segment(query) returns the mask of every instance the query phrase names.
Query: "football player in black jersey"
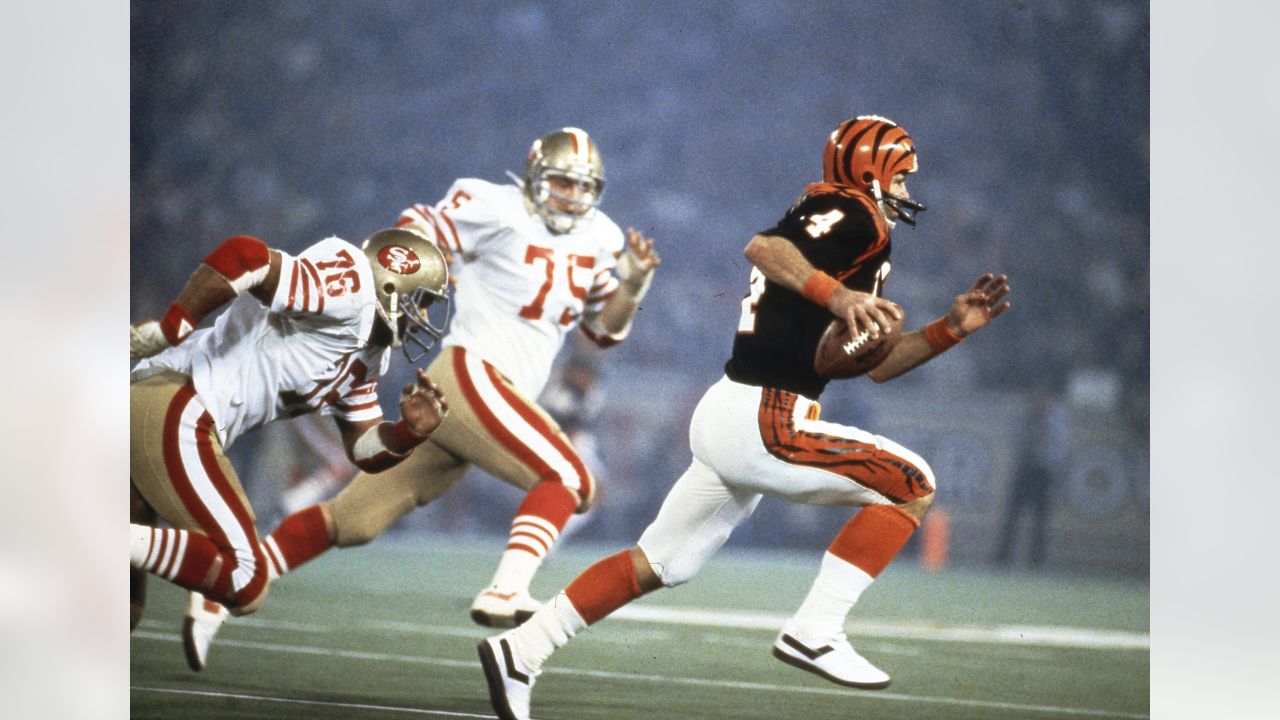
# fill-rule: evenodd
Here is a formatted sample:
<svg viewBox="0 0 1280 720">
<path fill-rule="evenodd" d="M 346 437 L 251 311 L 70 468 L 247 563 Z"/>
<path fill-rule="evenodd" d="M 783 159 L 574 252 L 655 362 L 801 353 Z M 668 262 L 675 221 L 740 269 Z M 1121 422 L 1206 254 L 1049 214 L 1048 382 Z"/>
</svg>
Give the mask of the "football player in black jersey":
<svg viewBox="0 0 1280 720">
<path fill-rule="evenodd" d="M 744 252 L 754 267 L 725 376 L 705 393 L 691 419 L 692 464 L 671 489 L 658 515 L 633 548 L 602 559 L 587 569 L 521 627 L 484 640 L 478 647 L 495 711 L 502 720 L 528 719 L 531 688 L 546 659 L 577 633 L 646 592 L 687 582 L 754 510 L 764 493 L 795 502 L 861 507 L 831 542 L 807 597 L 776 638 L 772 652 L 779 660 L 850 688 L 887 688 L 890 677 L 854 651 L 844 635 L 844 620 L 861 593 L 890 562 L 919 525 L 934 497 L 935 477 L 924 459 L 893 441 L 858 428 L 819 420 L 817 399 L 828 381 L 814 370 L 813 359 L 821 335 L 834 316 L 877 339 L 899 308 L 880 296 L 890 268 L 890 231 L 897 222 L 912 224 L 923 205 L 911 200 L 905 184 L 919 163 L 911 136 L 889 119 L 863 115 L 839 124 L 824 150 L 823 182 L 811 184 L 776 226 L 753 237 Z M 987 273 L 955 299 L 945 316 L 903 336 L 884 361 L 868 373 L 877 383 L 894 378 L 940 354 L 1009 309 L 1007 277 Z"/>
</svg>

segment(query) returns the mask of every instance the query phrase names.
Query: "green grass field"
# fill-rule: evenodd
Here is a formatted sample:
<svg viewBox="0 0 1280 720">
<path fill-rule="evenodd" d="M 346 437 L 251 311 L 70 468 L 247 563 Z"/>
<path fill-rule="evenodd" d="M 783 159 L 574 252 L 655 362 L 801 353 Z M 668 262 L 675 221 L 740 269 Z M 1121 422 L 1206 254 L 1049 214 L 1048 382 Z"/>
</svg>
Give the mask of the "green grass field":
<svg viewBox="0 0 1280 720">
<path fill-rule="evenodd" d="M 925 574 L 906 561 L 890 568 L 862 598 L 847 628 L 855 648 L 893 676 L 893 686 L 883 691 L 847 690 L 780 663 L 769 654 L 776 628 L 801 600 L 816 569 L 820 555 L 747 554 L 725 550 L 691 584 L 647 596 L 583 634 L 551 660 L 534 691 L 533 716 L 541 720 L 599 720 L 727 718 L 819 718 L 976 720 L 990 718 L 1145 718 L 1149 716 L 1148 584 L 958 570 Z M 131 640 L 131 715 L 135 718 L 345 718 L 493 718 L 474 645 L 491 631 L 472 625 L 466 613 L 473 594 L 487 582 L 505 539 L 384 538 L 367 547 L 330 553 L 273 585 L 264 607 L 252 616 L 232 620 L 223 629 L 202 674 L 187 670 L 179 637 L 184 594 L 164 581 L 150 578 L 147 613 Z M 533 588 L 536 596 L 546 598 L 596 558 L 621 548 L 569 544 L 547 561 Z"/>
</svg>

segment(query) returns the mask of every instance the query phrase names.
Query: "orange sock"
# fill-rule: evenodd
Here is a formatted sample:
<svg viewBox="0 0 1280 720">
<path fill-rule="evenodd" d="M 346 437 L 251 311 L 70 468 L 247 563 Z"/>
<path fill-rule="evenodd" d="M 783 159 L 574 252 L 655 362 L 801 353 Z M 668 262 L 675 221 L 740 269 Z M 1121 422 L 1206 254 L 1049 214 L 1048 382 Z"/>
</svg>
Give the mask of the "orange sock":
<svg viewBox="0 0 1280 720">
<path fill-rule="evenodd" d="M 629 550 L 625 550 L 600 560 L 584 571 L 563 590 L 585 622 L 590 625 L 644 594 L 639 585 Z"/>
<path fill-rule="evenodd" d="M 864 508 L 852 517 L 837 535 L 828 549 L 830 553 L 862 570 L 874 579 L 884 570 L 906 543 L 919 524 L 916 519 L 893 505 L 872 505 Z"/>
</svg>

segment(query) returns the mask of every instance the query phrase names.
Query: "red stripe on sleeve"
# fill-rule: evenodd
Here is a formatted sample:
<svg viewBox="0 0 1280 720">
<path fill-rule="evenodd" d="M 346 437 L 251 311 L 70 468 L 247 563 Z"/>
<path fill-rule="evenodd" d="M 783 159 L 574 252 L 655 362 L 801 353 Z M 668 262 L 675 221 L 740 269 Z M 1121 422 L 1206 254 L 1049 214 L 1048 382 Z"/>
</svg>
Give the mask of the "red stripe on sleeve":
<svg viewBox="0 0 1280 720">
<path fill-rule="evenodd" d="M 301 262 L 314 282 L 317 289 L 316 293 L 317 297 L 317 307 L 315 311 L 318 314 L 323 312 L 324 307 L 325 297 L 318 272 L 310 260 L 302 259 Z"/>
</svg>

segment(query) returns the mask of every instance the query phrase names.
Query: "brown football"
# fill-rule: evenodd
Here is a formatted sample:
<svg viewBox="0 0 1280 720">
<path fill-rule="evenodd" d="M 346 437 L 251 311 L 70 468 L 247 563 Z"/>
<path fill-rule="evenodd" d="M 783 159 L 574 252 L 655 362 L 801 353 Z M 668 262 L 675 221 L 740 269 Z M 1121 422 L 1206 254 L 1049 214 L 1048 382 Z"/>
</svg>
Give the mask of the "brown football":
<svg viewBox="0 0 1280 720">
<path fill-rule="evenodd" d="M 835 319 L 829 324 L 819 341 L 814 358 L 814 369 L 820 376 L 831 379 L 840 379 L 860 376 L 878 366 L 890 353 L 901 337 L 905 315 L 903 321 L 889 316 L 891 328 L 887 336 L 883 331 L 877 340 L 870 340 L 865 331 L 852 338 L 845 320 Z"/>
</svg>

